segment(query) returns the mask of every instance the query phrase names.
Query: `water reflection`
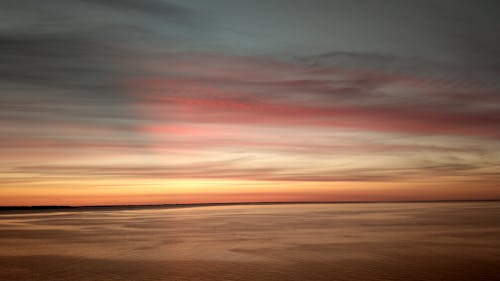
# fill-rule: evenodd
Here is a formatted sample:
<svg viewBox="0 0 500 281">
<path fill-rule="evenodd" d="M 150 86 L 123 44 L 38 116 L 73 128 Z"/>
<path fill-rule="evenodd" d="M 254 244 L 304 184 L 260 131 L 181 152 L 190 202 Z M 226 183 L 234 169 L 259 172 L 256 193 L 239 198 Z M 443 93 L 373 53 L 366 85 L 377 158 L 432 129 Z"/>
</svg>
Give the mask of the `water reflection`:
<svg viewBox="0 0 500 281">
<path fill-rule="evenodd" d="M 499 280 L 500 274 L 500 204 L 496 202 L 478 202 L 474 203 L 312 204 L 302 205 L 223 206 L 171 209 L 51 212 L 6 214 L 0 214 L 0 280 L 221 280 L 467 280 Z"/>
</svg>

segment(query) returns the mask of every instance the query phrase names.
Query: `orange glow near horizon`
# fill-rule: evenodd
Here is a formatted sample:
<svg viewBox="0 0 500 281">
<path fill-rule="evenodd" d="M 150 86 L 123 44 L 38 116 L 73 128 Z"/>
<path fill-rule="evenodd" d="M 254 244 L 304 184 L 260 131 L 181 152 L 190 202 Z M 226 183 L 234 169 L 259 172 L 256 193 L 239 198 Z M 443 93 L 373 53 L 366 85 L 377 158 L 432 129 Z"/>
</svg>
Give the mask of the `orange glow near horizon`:
<svg viewBox="0 0 500 281">
<path fill-rule="evenodd" d="M 397 182 L 296 182 L 228 180 L 175 180 L 141 186 L 145 182 L 130 180 L 121 182 L 115 180 L 109 187 L 104 181 L 96 181 L 93 188 L 85 188 L 89 183 L 76 183 L 70 187 L 65 184 L 48 186 L 21 186 L 4 189 L 0 201 L 0 205 L 9 206 L 64 205 L 78 206 L 99 205 L 133 205 L 156 204 L 222 203 L 227 202 L 302 202 L 306 201 L 325 202 L 360 201 L 402 201 L 435 200 L 479 200 L 500 198 L 500 192 L 495 188 L 491 188 L 487 184 L 477 185 L 475 190 L 471 190 L 467 186 L 447 183 L 446 182 L 429 184 L 428 182 L 411 183 Z M 43 194 L 36 194 L 40 187 L 44 190 Z"/>
</svg>

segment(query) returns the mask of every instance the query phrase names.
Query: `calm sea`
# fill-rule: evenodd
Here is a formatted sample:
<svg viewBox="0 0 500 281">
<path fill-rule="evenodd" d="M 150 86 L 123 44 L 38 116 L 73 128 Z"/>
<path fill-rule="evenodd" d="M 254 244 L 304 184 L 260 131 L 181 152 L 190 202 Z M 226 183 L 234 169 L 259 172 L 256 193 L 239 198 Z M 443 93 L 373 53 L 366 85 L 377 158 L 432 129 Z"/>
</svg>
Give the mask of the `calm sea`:
<svg viewBox="0 0 500 281">
<path fill-rule="evenodd" d="M 472 202 L 468 203 L 398 203 L 266 205 L 220 206 L 170 209 L 0 213 L 0 280 L 45 280 L 49 281 L 94 280 L 329 280 L 400 280 L 404 281 L 419 280 L 500 280 L 500 202 Z"/>
</svg>

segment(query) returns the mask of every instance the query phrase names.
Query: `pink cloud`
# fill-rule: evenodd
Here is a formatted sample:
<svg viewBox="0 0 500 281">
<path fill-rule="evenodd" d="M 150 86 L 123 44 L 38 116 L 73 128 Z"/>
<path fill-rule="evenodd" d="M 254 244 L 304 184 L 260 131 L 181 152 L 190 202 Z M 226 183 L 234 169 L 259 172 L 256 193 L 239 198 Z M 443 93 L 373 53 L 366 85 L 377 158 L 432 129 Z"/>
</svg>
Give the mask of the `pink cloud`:
<svg viewBox="0 0 500 281">
<path fill-rule="evenodd" d="M 163 119 L 177 122 L 268 125 L 334 127 L 358 130 L 423 134 L 449 134 L 494 137 L 500 136 L 495 131 L 500 120 L 500 109 L 480 109 L 482 101 L 465 103 L 476 93 L 484 93 L 485 101 L 496 97 L 495 93 L 476 87 L 467 92 L 462 91 L 463 81 L 453 84 L 411 73 L 402 74 L 361 68 L 357 70 L 327 67 L 317 67 L 295 63 L 274 62 L 270 60 L 234 57 L 208 56 L 199 55 L 195 57 L 176 57 L 170 67 L 164 78 L 140 78 L 131 82 L 139 106 L 147 119 L 159 120 Z M 384 92 L 384 87 L 397 85 L 401 94 Z M 453 90 L 450 85 L 455 85 L 456 94 L 450 94 Z"/>
</svg>

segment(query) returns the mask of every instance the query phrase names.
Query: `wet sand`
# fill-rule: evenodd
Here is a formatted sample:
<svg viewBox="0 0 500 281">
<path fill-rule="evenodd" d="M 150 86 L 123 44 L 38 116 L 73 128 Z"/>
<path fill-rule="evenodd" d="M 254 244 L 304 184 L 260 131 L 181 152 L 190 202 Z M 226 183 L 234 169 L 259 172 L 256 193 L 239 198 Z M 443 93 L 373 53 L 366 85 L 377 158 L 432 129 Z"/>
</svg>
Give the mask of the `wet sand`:
<svg viewBox="0 0 500 281">
<path fill-rule="evenodd" d="M 457 203 L 403 203 L 268 205 L 218 206 L 172 209 L 164 209 L 34 212 L 0 213 L 0 280 L 368 280 L 500 280 L 500 202 L 461 202 Z"/>
</svg>

